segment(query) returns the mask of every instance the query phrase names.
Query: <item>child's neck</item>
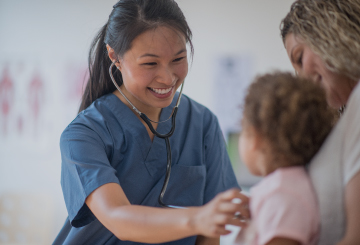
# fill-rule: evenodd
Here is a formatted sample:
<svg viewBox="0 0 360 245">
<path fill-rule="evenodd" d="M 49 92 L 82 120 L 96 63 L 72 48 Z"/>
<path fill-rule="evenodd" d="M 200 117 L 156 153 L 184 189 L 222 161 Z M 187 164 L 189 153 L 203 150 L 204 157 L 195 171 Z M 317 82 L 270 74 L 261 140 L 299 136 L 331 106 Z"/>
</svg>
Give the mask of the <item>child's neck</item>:
<svg viewBox="0 0 360 245">
<path fill-rule="evenodd" d="M 259 171 L 261 176 L 266 176 L 272 173 L 278 169 L 281 168 L 285 167 L 289 167 L 288 161 L 282 158 L 283 159 L 271 159 L 268 157 L 262 154 L 261 154 L 258 159 L 258 163 L 257 163 Z"/>
</svg>

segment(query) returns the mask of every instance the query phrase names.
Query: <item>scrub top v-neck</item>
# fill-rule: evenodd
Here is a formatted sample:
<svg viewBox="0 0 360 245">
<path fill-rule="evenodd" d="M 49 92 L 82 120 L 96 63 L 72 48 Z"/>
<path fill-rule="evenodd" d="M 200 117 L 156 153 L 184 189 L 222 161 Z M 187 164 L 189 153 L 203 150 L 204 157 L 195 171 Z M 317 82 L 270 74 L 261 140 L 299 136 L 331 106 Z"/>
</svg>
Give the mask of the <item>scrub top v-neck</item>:
<svg viewBox="0 0 360 245">
<path fill-rule="evenodd" d="M 98 99 L 89 107 L 77 116 L 62 133 L 60 143 L 62 161 L 61 184 L 68 214 L 65 224 L 53 244 L 145 244 L 120 240 L 102 225 L 92 213 L 85 203 L 87 196 L 100 186 L 109 183 L 118 183 L 122 188 L 131 204 L 159 207 L 158 199 L 165 176 L 167 158 L 165 140 L 157 137 L 151 140 L 145 127 L 138 117 L 115 94 L 108 94 Z M 208 202 L 218 193 L 238 185 L 227 154 L 225 142 L 216 117 L 205 107 L 183 95 L 177 114 L 175 132 L 170 138 L 172 158 L 172 169 L 169 183 L 163 201 L 167 204 L 182 206 L 199 206 Z M 176 97 L 170 106 L 161 110 L 160 121 L 166 120 L 170 115 L 176 102 Z M 191 237 L 166 243 L 170 245 L 185 244 L 195 244 L 196 237 Z M 171 119 L 166 122 L 158 124 L 157 131 L 161 133 L 167 133 L 171 127 Z"/>
</svg>

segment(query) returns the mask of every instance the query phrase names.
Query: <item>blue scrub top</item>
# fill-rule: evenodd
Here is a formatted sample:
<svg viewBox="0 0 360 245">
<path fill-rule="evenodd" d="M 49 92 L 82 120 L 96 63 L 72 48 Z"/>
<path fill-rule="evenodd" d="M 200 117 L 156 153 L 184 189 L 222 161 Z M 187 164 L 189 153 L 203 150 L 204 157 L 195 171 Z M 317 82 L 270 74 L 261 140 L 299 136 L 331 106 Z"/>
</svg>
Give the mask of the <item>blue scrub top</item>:
<svg viewBox="0 0 360 245">
<path fill-rule="evenodd" d="M 117 96 L 111 93 L 98 99 L 76 117 L 64 131 L 61 136 L 60 143 L 62 161 L 61 176 L 61 184 L 68 214 L 64 225 L 53 244 L 122 244 L 144 244 L 120 240 L 102 225 L 96 218 L 85 203 L 85 199 L 97 188 L 107 183 L 118 183 L 122 188 L 131 204 L 159 207 L 158 199 L 165 177 L 167 158 L 165 140 L 155 136 L 152 142 L 146 128 L 132 110 L 125 105 Z M 182 96 L 176 119 L 176 128 L 174 133 L 170 138 L 172 158 L 172 169 L 168 186 L 163 200 L 166 204 L 184 206 L 199 206 L 208 202 L 218 193 L 233 187 L 239 188 L 227 154 L 225 142 L 216 117 L 205 107 L 185 96 Z M 168 119 L 176 102 L 177 95 L 169 107 L 162 109 L 160 121 Z M 196 236 L 172 242 L 164 243 L 169 245 L 190 244 L 195 244 Z M 157 130 L 161 133 L 167 133 L 171 127 L 171 120 L 158 124 Z"/>
</svg>

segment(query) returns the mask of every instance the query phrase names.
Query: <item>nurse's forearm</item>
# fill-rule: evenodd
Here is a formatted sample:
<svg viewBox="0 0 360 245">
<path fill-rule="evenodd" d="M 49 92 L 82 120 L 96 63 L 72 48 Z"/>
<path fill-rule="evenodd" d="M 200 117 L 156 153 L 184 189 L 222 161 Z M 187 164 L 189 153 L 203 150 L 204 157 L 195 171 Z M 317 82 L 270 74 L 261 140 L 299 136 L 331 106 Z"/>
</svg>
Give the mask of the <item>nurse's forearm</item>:
<svg viewBox="0 0 360 245">
<path fill-rule="evenodd" d="M 248 198 L 240 193 L 236 188 L 219 194 L 211 201 L 206 205 L 199 207 L 193 207 L 186 209 L 174 209 L 158 208 L 135 205 L 131 205 L 120 186 L 115 183 L 108 183 L 94 190 L 85 200 L 86 204 L 99 221 L 119 239 L 139 242 L 154 243 L 158 243 L 176 240 L 195 235 L 202 235 L 215 238 L 230 233 L 225 228 L 225 224 L 230 224 L 240 226 L 246 225 L 238 219 L 234 219 L 234 214 L 239 211 L 245 218 L 249 218 L 248 203 Z M 242 200 L 241 204 L 231 202 L 234 198 L 238 198 Z"/>
<path fill-rule="evenodd" d="M 98 188 L 91 193 L 85 201 L 87 205 L 99 221 L 116 236 L 120 239 L 140 242 L 157 243 L 174 240 L 198 234 L 193 221 L 196 213 L 199 208 L 182 209 L 176 210 L 172 209 L 158 208 L 135 205 L 131 205 L 121 187 L 115 183 L 108 183 Z"/>
<path fill-rule="evenodd" d="M 137 242 L 156 243 L 160 243 L 179 239 L 191 236 L 197 235 L 199 231 L 196 230 L 196 225 L 193 218 L 196 214 L 198 208 L 180 209 L 175 210 L 173 209 L 168 209 L 147 207 L 135 205 L 130 205 L 128 206 L 122 206 L 115 209 L 109 215 L 108 226 L 107 228 L 115 234 L 120 240 L 124 240 Z"/>
</svg>

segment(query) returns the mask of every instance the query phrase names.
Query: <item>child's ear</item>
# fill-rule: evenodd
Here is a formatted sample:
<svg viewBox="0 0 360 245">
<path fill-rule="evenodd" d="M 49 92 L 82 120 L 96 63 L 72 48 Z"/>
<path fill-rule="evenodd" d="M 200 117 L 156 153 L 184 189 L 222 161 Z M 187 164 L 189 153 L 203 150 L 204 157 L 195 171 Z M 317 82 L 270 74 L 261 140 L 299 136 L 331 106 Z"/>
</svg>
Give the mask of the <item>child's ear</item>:
<svg viewBox="0 0 360 245">
<path fill-rule="evenodd" d="M 250 136 L 251 136 L 248 143 L 249 145 L 249 149 L 253 150 L 251 151 L 256 151 L 256 150 L 261 148 L 262 141 L 261 140 L 260 134 L 258 133 L 254 127 L 249 125 L 247 129 Z"/>
<path fill-rule="evenodd" d="M 263 147 L 264 141 L 259 132 L 255 131 L 254 134 L 254 148 L 259 149 Z"/>
</svg>

